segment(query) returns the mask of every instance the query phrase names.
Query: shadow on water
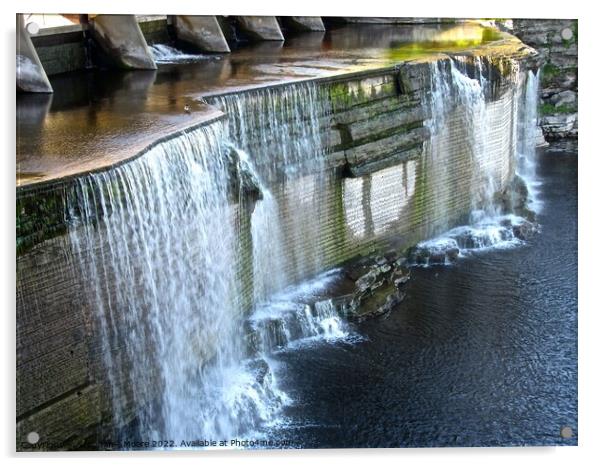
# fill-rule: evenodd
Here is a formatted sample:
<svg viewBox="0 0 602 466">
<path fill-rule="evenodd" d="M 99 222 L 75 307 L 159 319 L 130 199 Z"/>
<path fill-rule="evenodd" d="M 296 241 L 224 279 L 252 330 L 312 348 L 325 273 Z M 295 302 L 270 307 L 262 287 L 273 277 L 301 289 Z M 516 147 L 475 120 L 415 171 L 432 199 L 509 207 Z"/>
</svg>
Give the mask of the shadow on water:
<svg viewBox="0 0 602 466">
<path fill-rule="evenodd" d="M 552 146 L 539 155 L 538 174 L 542 181 L 541 194 L 544 206 L 539 216 L 543 231 L 521 247 L 483 252 L 463 259 L 453 266 L 436 266 L 414 269 L 413 278 L 408 284 L 406 300 L 388 317 L 363 323 L 357 330 L 365 339 L 355 344 L 340 343 L 286 352 L 279 355 L 285 376 L 282 384 L 293 400 L 281 423 L 269 432 L 271 436 L 291 438 L 296 445 L 311 448 L 342 447 L 392 447 L 562 445 L 577 445 L 577 165 L 576 148 Z M 565 425 L 573 429 L 573 436 L 565 439 L 559 434 Z"/>
</svg>

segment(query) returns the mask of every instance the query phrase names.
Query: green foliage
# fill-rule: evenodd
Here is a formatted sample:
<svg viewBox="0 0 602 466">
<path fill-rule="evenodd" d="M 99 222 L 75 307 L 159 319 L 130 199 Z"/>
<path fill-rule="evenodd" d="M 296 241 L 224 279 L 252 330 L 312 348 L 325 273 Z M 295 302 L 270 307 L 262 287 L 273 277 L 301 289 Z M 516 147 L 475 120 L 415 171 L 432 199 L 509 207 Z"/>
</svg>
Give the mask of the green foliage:
<svg viewBox="0 0 602 466">
<path fill-rule="evenodd" d="M 557 107 L 550 103 L 545 103 L 539 106 L 539 115 L 546 116 L 558 114 L 567 114 L 574 113 L 578 110 L 573 106 L 564 104 Z"/>
</svg>

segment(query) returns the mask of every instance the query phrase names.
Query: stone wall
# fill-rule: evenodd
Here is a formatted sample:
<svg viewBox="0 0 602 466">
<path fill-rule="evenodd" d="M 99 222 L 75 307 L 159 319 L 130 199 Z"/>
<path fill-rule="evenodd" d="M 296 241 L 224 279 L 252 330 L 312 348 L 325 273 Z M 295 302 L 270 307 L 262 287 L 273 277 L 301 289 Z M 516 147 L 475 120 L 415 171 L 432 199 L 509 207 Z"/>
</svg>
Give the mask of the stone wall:
<svg viewBox="0 0 602 466">
<path fill-rule="evenodd" d="M 437 143 L 446 157 L 442 160 L 433 157 L 432 141 L 426 123 L 431 116 L 424 100 L 430 69 L 427 63 L 412 63 L 393 68 L 320 81 L 321 92 L 329 101 L 328 110 L 319 116 L 327 162 L 326 174 L 308 174 L 284 190 L 275 189 L 286 231 L 287 251 L 320 256 L 319 268 L 326 269 L 358 256 L 395 244 L 397 248 L 407 247 L 462 222 L 470 211 L 474 166 L 466 144 L 470 136 L 460 106 L 449 116 L 447 137 Z M 42 449 L 69 449 L 91 444 L 102 438 L 102 426 L 111 425 L 111 391 L 103 361 L 99 331 L 87 277 L 78 274 L 65 217 L 62 212 L 72 181 L 66 180 L 42 189 L 28 188 L 17 191 L 18 221 L 17 239 L 21 245 L 17 263 L 17 448 L 28 449 L 24 440 L 31 430 L 41 434 Z M 505 186 L 513 172 L 515 99 L 516 88 L 502 85 L 490 96 L 487 108 L 495 124 L 490 135 L 490 156 L 500 187 Z M 249 222 L 244 209 L 237 209 L 240 240 L 241 274 L 251 274 Z M 312 221 L 317 232 L 318 243 L 308 242 L 295 226 L 300 215 Z M 316 272 L 315 268 L 299 268 L 292 252 L 284 260 L 297 280 Z M 303 211 L 304 196 L 317 197 L 321 206 L 319 213 Z M 241 276 L 243 300 L 247 303 L 252 293 L 252 280 Z M 327 182 L 316 189 L 315 176 L 326 176 Z M 129 419 L 134 417 L 137 407 L 129 405 Z M 112 279 L 106 277 L 109 289 Z"/>
<path fill-rule="evenodd" d="M 166 17 L 145 17 L 143 18 L 138 18 L 138 22 L 141 30 L 149 46 L 159 43 L 168 43 L 171 39 L 168 32 L 168 25 Z"/>
<path fill-rule="evenodd" d="M 578 21 L 571 19 L 514 19 L 512 32 L 525 43 L 538 50 L 543 61 L 543 66 L 541 70 L 541 85 L 540 124 L 545 136 L 549 140 L 568 137 L 576 138 L 578 134 Z"/>
</svg>

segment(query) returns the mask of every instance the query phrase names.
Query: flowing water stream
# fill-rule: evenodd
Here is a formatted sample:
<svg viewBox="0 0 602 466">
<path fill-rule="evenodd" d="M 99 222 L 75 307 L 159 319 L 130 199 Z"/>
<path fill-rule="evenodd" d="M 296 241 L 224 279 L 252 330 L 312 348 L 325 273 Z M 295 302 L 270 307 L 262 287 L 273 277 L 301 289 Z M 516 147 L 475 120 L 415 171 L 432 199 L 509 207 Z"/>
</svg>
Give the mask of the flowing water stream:
<svg viewBox="0 0 602 466">
<path fill-rule="evenodd" d="M 450 250 L 458 250 L 461 256 L 474 252 L 487 250 L 491 248 L 508 248 L 523 244 L 520 232 L 527 220 L 514 212 L 503 211 L 502 205 L 496 195 L 501 190 L 502 182 L 500 172 L 492 155 L 491 127 L 493 123 L 486 109 L 486 93 L 491 91 L 480 64 L 477 60 L 477 76 L 472 78 L 467 75 L 466 64 L 451 61 L 431 63 L 431 112 L 433 116 L 430 122 L 434 161 L 449 165 L 445 159 L 450 154 L 445 149 L 445 140 L 451 136 L 447 133 L 445 121 L 458 106 L 462 109 L 466 127 L 470 128 L 467 149 L 471 156 L 473 164 L 473 179 L 470 187 L 472 207 L 468 224 L 456 227 L 436 237 L 419 243 L 418 249 L 423 251 L 424 256 L 440 255 Z M 539 72 L 528 71 L 517 75 L 517 90 L 513 104 L 515 108 L 515 134 L 516 174 L 526 185 L 529 209 L 536 213 L 540 205 L 537 195 L 538 181 L 535 174 L 535 152 L 538 127 L 537 116 Z M 436 192 L 439 208 L 445 211 L 445 205 L 452 192 Z M 419 262 L 424 265 L 430 263 L 427 259 Z M 445 73 L 449 73 L 452 79 L 445 79 Z M 456 99 L 450 99 L 449 95 L 455 95 Z M 449 63 L 449 72 L 445 69 Z"/>
<path fill-rule="evenodd" d="M 200 128 L 160 144 L 135 161 L 104 172 L 80 178 L 69 208 L 71 242 L 89 284 L 89 300 L 95 302 L 107 372 L 112 391 L 112 406 L 118 430 L 131 423 L 125 416 L 132 404 L 137 407 L 136 431 L 146 437 L 177 439 L 229 438 L 263 431 L 266 425 L 276 426 L 281 411 L 293 401 L 278 385 L 281 372 L 273 356 L 316 341 L 327 343 L 361 341 L 360 335 L 340 317 L 326 291 L 337 278 L 338 270 L 324 272 L 323 252 L 317 246 L 320 232 L 313 218 L 325 214 L 316 194 L 334 182 L 324 164 L 321 124 L 329 109 L 328 99 L 315 84 L 303 83 L 276 89 L 263 89 L 213 99 L 229 116 L 228 122 Z M 483 74 L 471 79 L 462 63 L 448 60 L 431 64 L 431 163 L 445 164 L 449 153 L 444 142 L 450 137 L 446 119 L 451 112 L 461 112 L 472 137 L 466 142 L 473 166 L 471 223 L 418 245 L 427 249 L 458 247 L 464 255 L 470 250 L 519 244 L 512 230 L 522 219 L 500 211 L 494 196 L 502 184 L 499 171 L 489 156 L 488 138 L 490 122 L 486 110 L 487 81 Z M 537 77 L 528 72 L 514 102 L 522 120 L 517 144 L 518 170 L 529 180 L 534 179 L 532 138 L 536 121 Z M 246 208 L 250 208 L 252 307 L 247 319 L 240 276 L 240 233 Z M 229 197 L 234 171 L 242 179 L 251 179 L 259 195 L 251 207 Z M 443 219 L 452 192 L 435 183 L 436 210 Z M 533 206 L 537 203 L 535 192 L 531 190 Z"/>
</svg>

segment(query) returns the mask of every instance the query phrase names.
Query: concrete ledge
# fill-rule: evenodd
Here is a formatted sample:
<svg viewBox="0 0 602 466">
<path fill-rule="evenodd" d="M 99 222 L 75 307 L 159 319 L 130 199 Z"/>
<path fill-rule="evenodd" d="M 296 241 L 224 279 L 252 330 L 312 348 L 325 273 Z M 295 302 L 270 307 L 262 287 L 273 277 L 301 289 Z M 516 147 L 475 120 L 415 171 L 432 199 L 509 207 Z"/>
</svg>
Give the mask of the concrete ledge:
<svg viewBox="0 0 602 466">
<path fill-rule="evenodd" d="M 77 24 L 72 24 L 74 25 L 69 25 L 53 27 L 40 29 L 40 31 L 33 37 L 43 37 L 58 34 L 63 34 L 77 32 L 82 32 L 87 29 L 87 25 Z"/>
</svg>

